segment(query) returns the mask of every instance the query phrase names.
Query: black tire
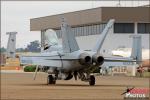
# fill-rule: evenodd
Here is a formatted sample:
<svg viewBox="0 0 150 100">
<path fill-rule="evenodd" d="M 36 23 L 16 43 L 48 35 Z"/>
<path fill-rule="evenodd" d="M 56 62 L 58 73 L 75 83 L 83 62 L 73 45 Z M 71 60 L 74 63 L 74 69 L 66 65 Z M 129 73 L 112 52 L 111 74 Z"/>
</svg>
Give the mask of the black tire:
<svg viewBox="0 0 150 100">
<path fill-rule="evenodd" d="M 56 80 L 55 79 L 52 75 L 48 75 L 47 82 L 47 84 L 56 84 Z"/>
<path fill-rule="evenodd" d="M 91 86 L 95 85 L 95 76 L 93 75 L 91 75 L 89 81 L 89 85 Z"/>
</svg>

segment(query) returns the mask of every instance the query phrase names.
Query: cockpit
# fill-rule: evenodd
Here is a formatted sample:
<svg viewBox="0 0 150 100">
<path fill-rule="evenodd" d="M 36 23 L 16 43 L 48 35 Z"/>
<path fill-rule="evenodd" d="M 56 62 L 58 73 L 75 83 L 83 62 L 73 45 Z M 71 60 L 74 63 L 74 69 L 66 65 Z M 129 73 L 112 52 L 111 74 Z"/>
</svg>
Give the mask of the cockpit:
<svg viewBox="0 0 150 100">
<path fill-rule="evenodd" d="M 44 40 L 45 43 L 44 44 L 49 46 L 58 45 L 58 38 L 55 31 L 51 29 L 48 29 L 45 33 L 44 37 L 45 39 L 44 38 L 45 42 Z"/>
<path fill-rule="evenodd" d="M 55 31 L 51 29 L 49 29 L 45 31 L 44 36 L 44 45 L 43 49 L 45 52 L 56 51 L 61 51 L 62 50 L 62 46 L 60 44 L 59 46 L 59 41 Z"/>
</svg>

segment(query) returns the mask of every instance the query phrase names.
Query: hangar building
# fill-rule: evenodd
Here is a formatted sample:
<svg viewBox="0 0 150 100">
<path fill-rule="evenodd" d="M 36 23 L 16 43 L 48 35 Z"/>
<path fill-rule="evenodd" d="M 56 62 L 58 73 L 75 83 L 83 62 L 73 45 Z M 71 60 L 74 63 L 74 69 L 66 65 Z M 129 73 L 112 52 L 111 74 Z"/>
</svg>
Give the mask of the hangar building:
<svg viewBox="0 0 150 100">
<path fill-rule="evenodd" d="M 108 20 L 112 18 L 115 19 L 115 23 L 112 29 L 112 32 L 107 35 L 109 36 L 107 36 L 100 52 L 104 54 L 109 54 L 111 50 L 113 50 L 121 47 L 130 48 L 132 47 L 132 40 L 129 36 L 134 34 L 138 34 L 142 35 L 142 47 L 145 49 L 149 49 L 150 23 L 150 8 L 148 7 L 98 7 L 100 8 L 96 8 L 66 13 L 42 17 L 30 19 L 30 30 L 33 31 L 41 31 L 41 41 L 42 47 L 44 44 L 44 34 L 47 29 L 53 29 L 56 31 L 57 35 L 60 39 L 61 40 L 62 35 L 60 30 L 61 18 L 63 15 L 67 20 L 68 24 L 71 25 L 73 32 L 75 35 L 78 42 L 80 48 L 86 50 L 93 48 L 99 35 L 100 35 L 106 24 Z"/>
</svg>

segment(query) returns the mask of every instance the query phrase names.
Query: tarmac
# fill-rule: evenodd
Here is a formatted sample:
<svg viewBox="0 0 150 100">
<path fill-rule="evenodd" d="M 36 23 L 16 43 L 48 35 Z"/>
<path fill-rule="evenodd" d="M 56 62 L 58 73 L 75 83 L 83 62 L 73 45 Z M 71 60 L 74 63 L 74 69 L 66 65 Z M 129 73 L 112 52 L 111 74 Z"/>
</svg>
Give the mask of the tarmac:
<svg viewBox="0 0 150 100">
<path fill-rule="evenodd" d="M 147 78 L 128 77 L 124 76 L 96 76 L 96 85 L 94 86 L 89 86 L 88 82 L 84 82 L 79 80 L 75 81 L 74 79 L 66 81 L 64 80 L 58 80 L 55 85 L 47 85 L 47 74 L 45 73 L 38 73 L 37 76 L 36 80 L 33 80 L 33 73 L 25 73 L 21 71 L 1 71 L 1 99 L 10 100 L 53 100 L 102 100 L 122 100 L 124 97 L 124 95 L 120 95 L 128 88 L 126 87 L 145 88 L 149 88 L 149 79 Z"/>
</svg>

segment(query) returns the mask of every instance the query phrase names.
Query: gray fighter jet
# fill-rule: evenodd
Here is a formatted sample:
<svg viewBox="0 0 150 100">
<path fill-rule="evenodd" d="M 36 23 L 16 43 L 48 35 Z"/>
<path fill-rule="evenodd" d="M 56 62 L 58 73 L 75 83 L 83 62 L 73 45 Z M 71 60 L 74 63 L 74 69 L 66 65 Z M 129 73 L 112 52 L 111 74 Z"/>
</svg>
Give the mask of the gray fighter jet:
<svg viewBox="0 0 150 100">
<path fill-rule="evenodd" d="M 28 64 L 37 65 L 36 70 L 34 75 L 34 79 L 35 79 L 37 71 L 40 65 L 41 68 L 42 66 L 43 71 L 48 73 L 47 81 L 48 79 L 48 84 L 55 84 L 56 82 L 56 80 L 69 80 L 73 78 L 74 76 L 75 80 L 80 79 L 83 81 L 88 82 L 89 82 L 89 85 L 95 85 L 95 78 L 93 74 L 92 75 L 92 70 L 96 68 L 101 66 L 105 61 L 108 62 L 133 62 L 137 61 L 140 56 L 141 56 L 138 49 L 138 53 L 137 51 L 136 45 L 134 51 L 133 49 L 134 55 L 131 56 L 131 58 L 116 57 L 114 58 L 106 58 L 102 56 L 99 52 L 106 37 L 106 36 L 110 31 L 111 27 L 112 27 L 115 20 L 113 19 L 109 20 L 109 21 L 101 34 L 96 44 L 92 50 L 88 51 L 81 50 L 78 45 L 74 35 L 71 29 L 71 28 L 66 22 L 64 18 L 62 18 L 61 30 L 62 32 L 62 45 L 60 45 L 58 44 L 58 40 L 55 32 L 51 30 L 47 30 L 47 32 L 45 34 L 49 35 L 46 40 L 45 42 L 47 43 L 41 52 L 41 53 L 35 55 L 25 56 L 21 56 L 20 59 L 21 64 Z M 52 34 L 47 34 L 49 32 Z"/>
</svg>

